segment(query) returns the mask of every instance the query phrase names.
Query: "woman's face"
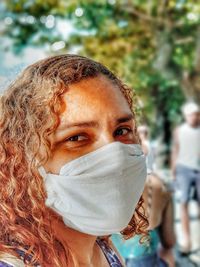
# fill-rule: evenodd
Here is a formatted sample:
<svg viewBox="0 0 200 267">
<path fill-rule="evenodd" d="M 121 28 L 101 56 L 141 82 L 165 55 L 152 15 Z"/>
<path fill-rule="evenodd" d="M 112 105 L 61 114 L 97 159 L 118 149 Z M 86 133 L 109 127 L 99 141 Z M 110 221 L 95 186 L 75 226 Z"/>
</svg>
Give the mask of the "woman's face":
<svg viewBox="0 0 200 267">
<path fill-rule="evenodd" d="M 60 168 L 66 163 L 81 156 L 112 142 L 117 141 L 129 144 L 138 143 L 134 128 L 135 126 L 133 115 L 127 102 L 119 88 L 103 75 L 99 75 L 98 77 L 85 79 L 69 86 L 69 90 L 63 95 L 64 107 L 60 116 L 60 124 L 54 133 L 49 137 L 52 143 L 52 147 L 51 155 L 44 167 L 48 173 L 49 172 L 59 174 Z"/>
</svg>

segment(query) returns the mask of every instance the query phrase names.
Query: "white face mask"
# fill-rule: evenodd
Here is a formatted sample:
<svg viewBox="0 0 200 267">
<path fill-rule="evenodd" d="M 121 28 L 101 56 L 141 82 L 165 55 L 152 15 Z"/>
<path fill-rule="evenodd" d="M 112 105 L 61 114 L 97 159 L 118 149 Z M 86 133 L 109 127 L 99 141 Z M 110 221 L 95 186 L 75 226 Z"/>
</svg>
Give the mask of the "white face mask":
<svg viewBox="0 0 200 267">
<path fill-rule="evenodd" d="M 48 197 L 45 204 L 50 207 L 63 217 L 64 223 L 68 226 L 81 232 L 97 236 L 109 235 L 121 231 L 127 226 L 133 215 L 136 206 L 143 189 L 146 176 L 146 171 L 145 158 L 142 152 L 140 145 L 130 144 L 125 144 L 118 142 L 113 142 L 94 151 L 69 162 L 62 167 L 59 175 L 49 173 L 45 173 L 44 168 L 40 168 L 40 172 L 44 179 Z"/>
</svg>

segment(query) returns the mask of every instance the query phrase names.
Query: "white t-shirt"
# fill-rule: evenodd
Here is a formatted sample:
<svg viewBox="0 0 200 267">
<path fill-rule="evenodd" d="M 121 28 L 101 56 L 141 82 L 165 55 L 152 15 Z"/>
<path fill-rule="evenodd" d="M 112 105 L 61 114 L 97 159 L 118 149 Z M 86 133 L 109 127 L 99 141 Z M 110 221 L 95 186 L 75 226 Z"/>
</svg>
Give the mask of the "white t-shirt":
<svg viewBox="0 0 200 267">
<path fill-rule="evenodd" d="M 199 170 L 200 170 L 200 127 L 195 128 L 186 123 L 183 123 L 178 129 L 178 137 L 179 151 L 177 160 L 177 164 L 180 164 L 192 169 Z"/>
</svg>

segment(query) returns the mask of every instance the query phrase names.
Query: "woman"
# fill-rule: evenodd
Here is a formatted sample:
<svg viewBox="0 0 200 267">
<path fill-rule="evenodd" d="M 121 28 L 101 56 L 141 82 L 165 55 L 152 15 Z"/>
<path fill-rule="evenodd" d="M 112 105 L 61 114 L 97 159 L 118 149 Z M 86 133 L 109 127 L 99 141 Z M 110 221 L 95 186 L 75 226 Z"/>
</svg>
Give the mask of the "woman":
<svg viewBox="0 0 200 267">
<path fill-rule="evenodd" d="M 145 160 L 138 142 L 131 96 L 131 90 L 121 83 L 117 77 L 101 64 L 86 58 L 74 55 L 61 55 L 42 60 L 28 67 L 3 95 L 1 101 L 0 151 L 1 155 L 0 166 L 0 236 L 1 266 L 6 266 L 6 262 L 12 266 L 19 266 L 15 262 L 20 261 L 20 266 L 89 267 L 123 266 L 115 252 L 109 237 L 113 233 L 120 231 L 125 237 L 144 232 L 147 222 L 145 217 L 141 199 L 136 207 L 143 189 L 146 173 Z"/>
</svg>

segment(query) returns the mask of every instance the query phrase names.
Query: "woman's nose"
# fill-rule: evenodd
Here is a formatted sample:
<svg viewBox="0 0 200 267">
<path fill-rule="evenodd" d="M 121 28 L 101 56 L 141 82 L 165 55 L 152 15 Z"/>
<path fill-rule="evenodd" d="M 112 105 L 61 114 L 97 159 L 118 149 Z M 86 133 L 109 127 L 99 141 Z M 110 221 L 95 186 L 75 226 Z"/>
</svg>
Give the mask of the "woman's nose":
<svg viewBox="0 0 200 267">
<path fill-rule="evenodd" d="M 101 134 L 100 133 L 99 141 L 98 143 L 99 147 L 106 145 L 115 141 L 115 139 L 112 133 L 109 133 L 105 132 Z"/>
</svg>

